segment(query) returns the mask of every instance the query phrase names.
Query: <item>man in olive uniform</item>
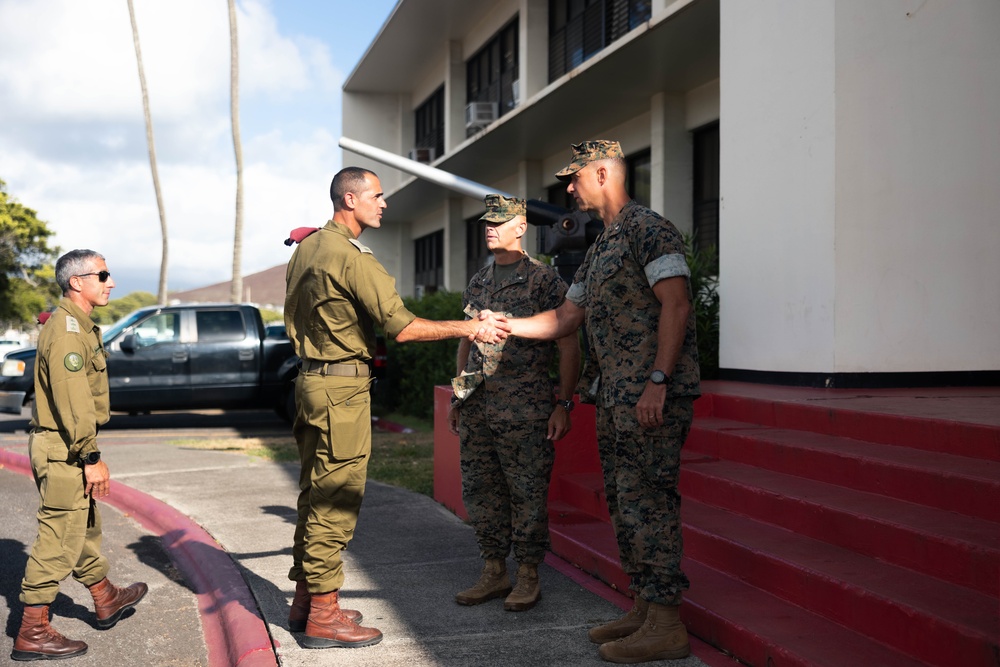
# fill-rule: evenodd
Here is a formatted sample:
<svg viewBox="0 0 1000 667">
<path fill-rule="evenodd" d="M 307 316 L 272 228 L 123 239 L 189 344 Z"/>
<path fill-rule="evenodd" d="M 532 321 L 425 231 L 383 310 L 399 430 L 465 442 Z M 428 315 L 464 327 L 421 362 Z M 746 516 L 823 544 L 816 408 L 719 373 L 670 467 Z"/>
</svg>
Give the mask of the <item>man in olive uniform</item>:
<svg viewBox="0 0 1000 667">
<path fill-rule="evenodd" d="M 69 575 L 89 588 L 94 600 L 98 628 L 109 629 L 148 592 L 145 583 L 137 583 L 121 590 L 106 579 L 110 564 L 101 553 L 101 517 L 94 498 L 110 495 L 110 474 L 97 446 L 97 429 L 109 420 L 109 394 L 106 361 L 100 330 L 90 317 L 94 307 L 107 305 L 114 284 L 103 257 L 92 250 L 74 250 L 57 259 L 56 278 L 64 296 L 45 324 L 39 337 L 35 368 L 35 396 L 29 442 L 30 461 L 41 499 L 38 511 L 38 533 L 27 562 L 20 599 L 25 606 L 22 623 L 11 656 L 13 660 L 64 659 L 87 652 L 86 643 L 67 639 L 49 625 L 49 607 L 58 593 L 60 582 Z"/>
<path fill-rule="evenodd" d="M 560 400 L 554 400 L 549 371 L 555 347 L 551 342 L 509 338 L 498 344 L 472 343 L 466 339 L 460 341 L 457 363 L 458 371 L 449 417 L 451 431 L 460 436 L 464 503 L 475 531 L 484 565 L 480 579 L 474 586 L 455 595 L 457 603 L 471 606 L 505 595 L 504 610 L 523 611 L 532 608 L 541 597 L 537 569 L 549 547 L 547 496 L 555 455 L 553 444 L 571 429 L 572 398 L 579 373 L 580 350 L 576 331 L 558 341 L 559 352 Z M 521 244 L 527 229 L 525 200 L 488 194 L 484 216 L 486 243 L 495 260 L 475 274 L 462 298 L 468 315 L 474 317 L 482 310 L 495 310 L 511 317 L 525 317 L 560 306 L 567 288 L 555 269 L 526 255 Z M 512 546 L 518 566 L 513 590 L 507 574 L 506 559 Z"/>
<path fill-rule="evenodd" d="M 623 570 L 629 575 L 636 603 L 623 618 L 592 629 L 589 634 L 603 660 L 630 663 L 686 657 L 690 650 L 685 628 L 678 615 L 688 581 L 680 567 L 682 547 L 678 481 L 681 449 L 693 419 L 693 401 L 700 393 L 694 313 L 683 241 L 678 230 L 661 216 L 631 200 L 625 186 L 626 166 L 619 142 L 589 141 L 573 146 L 573 162 L 555 175 L 564 181 L 581 210 L 597 213 L 605 227 L 586 255 L 560 308 L 525 320 L 510 320 L 511 336 L 557 339 L 585 322 L 590 348 L 599 373 L 587 388 L 597 404 L 597 433 L 608 505 L 617 538 Z"/>
<path fill-rule="evenodd" d="M 438 340 L 471 336 L 494 342 L 504 335 L 492 319 L 436 322 L 416 317 L 406 309 L 395 288 L 395 281 L 358 237 L 368 228 L 378 228 L 386 205 L 378 176 L 367 169 L 348 167 L 337 173 L 330 186 L 335 215 L 325 226 L 302 238 L 288 265 L 284 314 L 287 332 L 302 363 L 296 385 L 296 413 L 293 427 L 301 462 L 297 520 L 289 578 L 297 583 L 288 622 L 291 631 L 305 631 L 303 645 L 309 648 L 354 647 L 378 643 L 382 637 L 380 630 L 360 626 L 361 613 L 340 609 L 338 592 L 344 581 L 341 552 L 351 541 L 363 498 L 371 446 L 370 367 L 375 347 L 375 324 L 398 342 Z"/>
</svg>

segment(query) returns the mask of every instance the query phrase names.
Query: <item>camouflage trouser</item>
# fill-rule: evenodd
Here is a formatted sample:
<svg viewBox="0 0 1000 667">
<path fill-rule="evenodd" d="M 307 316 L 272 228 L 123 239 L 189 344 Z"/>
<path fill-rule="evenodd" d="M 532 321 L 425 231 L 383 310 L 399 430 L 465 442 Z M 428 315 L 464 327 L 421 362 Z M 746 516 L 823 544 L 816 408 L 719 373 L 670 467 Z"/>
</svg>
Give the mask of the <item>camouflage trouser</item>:
<svg viewBox="0 0 1000 667">
<path fill-rule="evenodd" d="M 631 579 L 630 587 L 636 595 L 650 602 L 667 605 L 679 605 L 690 583 L 680 567 L 683 550 L 680 511 L 681 498 L 678 488 L 681 448 L 688 434 L 693 416 L 693 400 L 689 398 L 667 399 L 664 409 L 664 425 L 646 430 L 639 425 L 634 406 L 599 407 L 597 413 L 597 435 L 604 476 L 608 507 L 617 538 L 622 566 Z"/>
<path fill-rule="evenodd" d="M 296 413 L 293 431 L 298 446 L 301 465 L 297 506 L 297 519 L 289 578 L 294 581 L 307 581 L 309 593 L 318 594 L 340 589 L 344 580 L 341 554 L 353 537 L 364 494 L 371 443 L 369 379 L 301 373 L 296 382 Z"/>
<path fill-rule="evenodd" d="M 516 422 L 471 417 L 468 410 L 463 410 L 459 423 L 464 504 L 475 530 L 482 559 L 505 559 L 513 547 L 514 557 L 520 563 L 539 564 L 549 547 L 547 500 L 549 484 L 555 456 L 552 442 L 547 439 L 547 419 Z"/>
</svg>

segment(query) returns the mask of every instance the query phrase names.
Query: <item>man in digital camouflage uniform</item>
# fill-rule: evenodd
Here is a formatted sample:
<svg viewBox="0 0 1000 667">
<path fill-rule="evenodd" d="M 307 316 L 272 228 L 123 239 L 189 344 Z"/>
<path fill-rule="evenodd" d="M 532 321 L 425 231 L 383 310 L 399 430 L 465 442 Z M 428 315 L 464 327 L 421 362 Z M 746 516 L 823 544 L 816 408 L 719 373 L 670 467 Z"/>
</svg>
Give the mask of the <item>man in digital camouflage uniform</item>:
<svg viewBox="0 0 1000 667">
<path fill-rule="evenodd" d="M 368 228 L 378 228 L 386 205 L 378 176 L 366 169 L 348 167 L 335 174 L 330 191 L 335 215 L 323 228 L 293 230 L 292 240 L 300 242 L 287 266 L 284 316 L 288 335 L 302 363 L 296 385 L 296 411 L 293 429 L 300 455 L 300 491 L 290 579 L 297 583 L 289 617 L 289 630 L 306 633 L 302 644 L 309 648 L 354 647 L 376 644 L 383 638 L 378 629 L 359 626 L 363 616 L 357 611 L 340 609 L 338 593 L 344 581 L 341 553 L 353 536 L 364 493 L 368 461 L 371 452 L 370 367 L 376 343 L 375 324 L 398 342 L 437 340 L 470 336 L 495 343 L 502 335 L 491 322 L 474 320 L 435 322 L 416 317 L 406 309 L 395 288 L 395 281 L 358 237 Z"/>
<path fill-rule="evenodd" d="M 28 450 L 39 495 L 38 532 L 26 565 L 20 600 L 26 606 L 11 658 L 20 661 L 68 658 L 86 653 L 87 643 L 67 639 L 49 625 L 49 607 L 58 593 L 60 582 L 70 574 L 92 592 L 98 628 L 111 629 L 127 610 L 135 606 L 148 591 L 144 582 L 119 589 L 108 580 L 109 562 L 101 553 L 102 524 L 95 498 L 110 495 L 110 474 L 97 445 L 97 429 L 109 420 L 109 391 L 105 352 L 99 327 L 89 317 L 95 307 L 107 305 L 114 284 L 103 256 L 91 250 L 74 250 L 60 257 L 56 264 L 56 280 L 64 295 L 44 325 L 39 338 L 35 367 L 35 396 Z"/>
<path fill-rule="evenodd" d="M 687 634 L 678 612 L 688 581 L 680 567 L 682 546 L 678 480 L 681 449 L 693 420 L 693 401 L 700 392 L 694 313 L 682 238 L 678 230 L 661 216 L 631 200 L 625 188 L 626 167 L 620 144 L 609 141 L 589 141 L 573 146 L 573 162 L 555 175 L 564 181 L 581 210 L 595 212 L 603 221 L 605 227 L 588 252 L 560 308 L 524 320 L 510 319 L 511 336 L 557 339 L 585 323 L 595 374 L 584 371 L 585 390 L 597 403 L 597 433 L 608 505 L 617 538 L 623 570 L 629 575 L 636 602 L 626 616 L 590 630 L 589 635 L 604 660 L 623 663 L 682 658 L 690 653 Z"/>
<path fill-rule="evenodd" d="M 473 605 L 506 595 L 504 610 L 523 611 L 532 608 L 541 597 L 538 569 L 549 546 L 547 496 L 555 455 L 553 444 L 571 429 L 572 398 L 579 373 L 579 344 L 575 331 L 558 341 L 559 356 L 560 400 L 555 402 L 549 372 L 556 346 L 550 342 L 509 338 L 497 344 L 460 342 L 449 422 L 452 432 L 460 436 L 464 504 L 475 531 L 484 566 L 478 583 L 456 595 L 458 604 Z M 525 200 L 488 194 L 484 216 L 486 243 L 495 260 L 475 274 L 462 296 L 467 315 L 475 318 L 481 310 L 495 310 L 511 317 L 525 317 L 560 306 L 567 288 L 555 269 L 526 255 L 521 244 L 527 229 Z M 506 560 L 512 547 L 518 566 L 513 590 L 507 573 Z"/>
</svg>

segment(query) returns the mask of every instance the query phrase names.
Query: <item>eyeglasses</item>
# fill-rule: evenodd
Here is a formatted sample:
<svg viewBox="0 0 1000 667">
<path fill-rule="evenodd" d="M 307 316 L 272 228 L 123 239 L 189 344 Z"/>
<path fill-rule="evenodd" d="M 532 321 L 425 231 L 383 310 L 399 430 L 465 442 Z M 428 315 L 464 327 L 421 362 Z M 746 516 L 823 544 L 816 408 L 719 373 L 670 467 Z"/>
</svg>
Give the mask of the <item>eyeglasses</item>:
<svg viewBox="0 0 1000 667">
<path fill-rule="evenodd" d="M 111 276 L 109 271 L 104 270 L 104 271 L 95 272 L 83 274 L 79 274 L 75 277 L 97 276 L 100 283 L 106 283 Z"/>
</svg>

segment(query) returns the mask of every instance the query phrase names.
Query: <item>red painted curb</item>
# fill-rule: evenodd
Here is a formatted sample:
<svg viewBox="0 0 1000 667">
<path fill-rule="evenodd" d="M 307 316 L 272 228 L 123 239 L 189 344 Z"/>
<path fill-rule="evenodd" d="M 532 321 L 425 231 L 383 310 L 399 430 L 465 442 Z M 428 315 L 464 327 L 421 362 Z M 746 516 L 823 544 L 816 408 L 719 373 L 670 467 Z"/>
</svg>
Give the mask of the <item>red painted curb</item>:
<svg viewBox="0 0 1000 667">
<path fill-rule="evenodd" d="M 398 433 L 413 433 L 414 429 L 373 416 L 371 420 L 372 427 L 382 431 L 386 431 Z"/>
<path fill-rule="evenodd" d="M 123 484 L 115 482 L 112 487 L 112 495 L 102 501 L 137 520 L 142 526 L 162 538 L 163 547 L 195 591 L 211 667 L 277 667 L 277 662 L 268 629 L 257 611 L 257 604 L 232 559 L 201 526 L 165 503 Z M 0 448 L 0 465 L 27 476 L 32 474 L 28 457 Z"/>
</svg>

